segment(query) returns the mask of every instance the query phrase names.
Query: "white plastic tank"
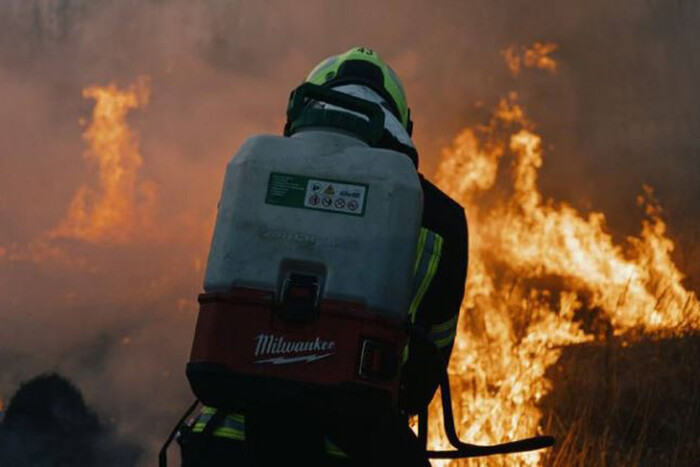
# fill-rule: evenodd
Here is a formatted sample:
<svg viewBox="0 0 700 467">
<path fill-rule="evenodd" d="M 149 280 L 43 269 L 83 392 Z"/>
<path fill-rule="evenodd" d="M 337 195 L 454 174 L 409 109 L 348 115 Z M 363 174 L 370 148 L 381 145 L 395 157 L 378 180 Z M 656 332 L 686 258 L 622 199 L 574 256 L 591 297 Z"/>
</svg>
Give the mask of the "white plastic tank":
<svg viewBox="0 0 700 467">
<path fill-rule="evenodd" d="M 409 157 L 395 151 L 372 148 L 357 138 L 334 131 L 306 130 L 289 137 L 263 135 L 248 139 L 227 166 L 205 277 L 204 288 L 206 292 L 225 291 L 233 287 L 246 287 L 280 292 L 283 281 L 294 273 L 309 274 L 319 278 L 322 299 L 346 300 L 363 303 L 370 309 L 399 318 L 405 314 L 410 300 L 410 288 L 422 215 L 422 189 L 415 169 Z"/>
</svg>

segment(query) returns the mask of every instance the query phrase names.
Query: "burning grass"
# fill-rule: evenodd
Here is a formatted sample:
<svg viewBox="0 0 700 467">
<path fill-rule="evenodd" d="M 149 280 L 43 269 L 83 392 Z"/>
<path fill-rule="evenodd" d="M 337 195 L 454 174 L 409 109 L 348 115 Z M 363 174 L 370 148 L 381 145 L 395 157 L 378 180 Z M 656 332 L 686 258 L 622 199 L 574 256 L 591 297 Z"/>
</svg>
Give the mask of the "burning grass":
<svg viewBox="0 0 700 467">
<path fill-rule="evenodd" d="M 129 111 L 147 106 L 150 91 L 148 78 L 143 77 L 124 91 L 113 84 L 105 86 L 92 86 L 83 90 L 83 97 L 96 100 L 90 124 L 82 136 L 89 143 L 90 149 L 84 153 L 85 159 L 97 165 L 99 170 L 99 187 L 81 186 L 72 201 L 67 216 L 56 229 L 49 233 L 49 237 L 74 238 L 90 242 L 124 242 L 130 239 L 136 231 L 146 229 L 150 215 L 150 209 L 155 196 L 155 187 L 152 183 L 140 181 L 137 174 L 144 161 L 139 151 L 138 136 L 127 124 L 126 118 Z"/>
<path fill-rule="evenodd" d="M 645 217 L 638 234 L 620 243 L 607 231 L 604 213 L 582 213 L 569 204 L 548 198 L 538 188 L 538 172 L 544 161 L 542 140 L 514 93 L 499 101 L 489 121 L 463 130 L 444 152 L 436 177 L 439 186 L 465 206 L 470 222 L 470 261 L 465 300 L 462 305 L 459 331 L 450 368 L 457 427 L 462 440 L 489 445 L 544 433 L 556 435 L 559 443 L 550 451 L 455 462 L 451 465 L 692 465 L 700 456 L 700 375 L 700 304 L 689 279 L 681 272 L 698 266 L 697 232 L 683 236 L 680 264 L 673 261 L 676 246 L 669 236 L 663 210 L 650 187 L 641 187 L 638 203 Z M 62 223 L 41 240 L 21 249 L 0 247 L 0 259 L 47 261 L 87 268 L 94 258 L 74 258 L 52 242 L 57 237 L 97 244 L 131 243 L 144 238 L 153 205 L 154 187 L 138 177 L 142 163 L 137 134 L 127 126 L 127 113 L 148 104 L 148 82 L 140 81 L 124 91 L 112 85 L 89 87 L 83 96 L 97 102 L 84 137 L 91 149 L 84 156 L 99 167 L 98 184 L 79 188 Z M 541 44 L 531 49 L 513 49 L 503 53 L 515 75 L 527 67 L 557 71 L 550 55 L 557 46 Z M 437 449 L 449 448 L 439 425 L 439 404 L 431 408 L 430 447 Z M 451 462 L 435 461 L 437 467 Z"/>
<path fill-rule="evenodd" d="M 643 187 L 637 201 L 645 218 L 638 234 L 619 244 L 607 229 L 603 212 L 582 213 L 567 203 L 544 197 L 538 186 L 538 172 L 543 163 L 542 140 L 513 93 L 500 101 L 488 123 L 467 128 L 446 148 L 436 176 L 438 184 L 465 207 L 470 223 L 470 260 L 466 293 L 461 312 L 460 327 L 450 366 L 456 421 L 462 439 L 479 444 L 493 444 L 527 437 L 549 430 L 561 440 L 555 450 L 461 462 L 468 465 L 685 465 L 698 455 L 697 359 L 700 324 L 700 303 L 673 259 L 675 244 L 668 234 L 662 210 L 651 187 Z M 432 405 L 431 446 L 442 449 L 449 447 L 438 424 L 439 403 Z"/>
</svg>

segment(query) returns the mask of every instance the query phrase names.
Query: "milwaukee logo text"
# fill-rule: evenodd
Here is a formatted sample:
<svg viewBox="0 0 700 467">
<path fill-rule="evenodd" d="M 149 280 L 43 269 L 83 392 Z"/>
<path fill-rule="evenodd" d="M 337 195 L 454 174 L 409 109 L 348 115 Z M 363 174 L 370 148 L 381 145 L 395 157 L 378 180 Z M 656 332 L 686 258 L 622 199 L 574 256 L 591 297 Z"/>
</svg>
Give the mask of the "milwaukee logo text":
<svg viewBox="0 0 700 467">
<path fill-rule="evenodd" d="M 254 338 L 255 345 L 254 357 L 263 358 L 254 362 L 261 364 L 265 363 L 274 365 L 295 363 L 311 363 L 329 357 L 335 353 L 336 345 L 335 341 L 325 341 L 318 337 L 313 340 L 301 341 L 292 340 L 288 341 L 282 336 L 277 336 L 270 334 L 261 334 Z"/>
</svg>

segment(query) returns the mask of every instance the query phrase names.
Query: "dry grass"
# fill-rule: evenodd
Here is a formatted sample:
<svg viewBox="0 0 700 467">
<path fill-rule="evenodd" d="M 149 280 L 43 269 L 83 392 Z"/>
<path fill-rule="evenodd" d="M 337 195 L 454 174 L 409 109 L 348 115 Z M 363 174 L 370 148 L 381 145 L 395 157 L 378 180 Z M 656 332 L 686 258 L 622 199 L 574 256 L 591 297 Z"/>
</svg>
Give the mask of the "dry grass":
<svg viewBox="0 0 700 467">
<path fill-rule="evenodd" d="M 546 415 L 545 430 L 557 438 L 558 444 L 547 456 L 545 465 L 556 466 L 693 466 L 700 464 L 700 334 L 675 338 L 649 338 L 629 343 L 623 339 L 609 336 L 601 342 L 568 347 L 548 376 L 554 381 L 554 391 L 542 402 Z"/>
</svg>

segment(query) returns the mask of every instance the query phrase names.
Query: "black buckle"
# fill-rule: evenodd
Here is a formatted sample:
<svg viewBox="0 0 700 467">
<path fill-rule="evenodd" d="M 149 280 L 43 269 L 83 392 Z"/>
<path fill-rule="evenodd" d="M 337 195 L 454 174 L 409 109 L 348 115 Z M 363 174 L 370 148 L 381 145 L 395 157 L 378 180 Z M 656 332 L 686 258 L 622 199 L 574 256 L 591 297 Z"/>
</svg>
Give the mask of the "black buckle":
<svg viewBox="0 0 700 467">
<path fill-rule="evenodd" d="M 398 359 L 394 351 L 392 346 L 386 343 L 370 339 L 364 339 L 361 347 L 358 374 L 361 378 L 371 380 L 380 380 L 391 379 L 396 375 L 398 368 Z"/>
<path fill-rule="evenodd" d="M 314 276 L 299 274 L 291 274 L 290 277 L 283 281 L 281 295 L 281 315 L 284 320 L 299 323 L 307 323 L 315 320 L 318 314 L 318 305 L 320 294 L 320 288 L 318 278 Z"/>
</svg>

